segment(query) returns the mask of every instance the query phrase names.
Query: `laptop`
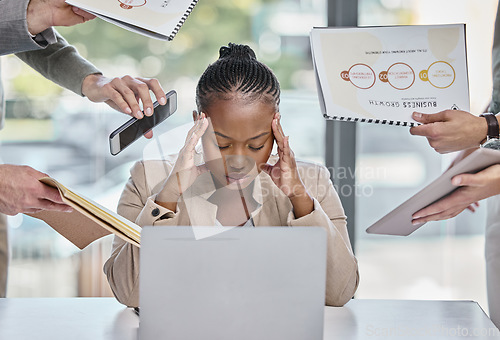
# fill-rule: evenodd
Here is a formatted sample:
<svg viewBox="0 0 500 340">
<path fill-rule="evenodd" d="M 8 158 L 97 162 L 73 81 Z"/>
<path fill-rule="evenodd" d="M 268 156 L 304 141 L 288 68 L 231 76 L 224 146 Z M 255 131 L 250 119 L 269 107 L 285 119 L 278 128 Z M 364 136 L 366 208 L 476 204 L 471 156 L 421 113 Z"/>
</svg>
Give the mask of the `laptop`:
<svg viewBox="0 0 500 340">
<path fill-rule="evenodd" d="M 284 340 L 319 340 L 323 338 L 326 268 L 326 232 L 320 227 L 275 227 L 233 228 L 193 227 L 218 231 L 207 233 L 213 236 L 200 238 L 192 227 L 144 227 L 141 236 L 140 265 L 140 317 L 139 340 L 173 339 L 178 340 L 186 339 L 249 340 L 261 339 Z"/>
</svg>

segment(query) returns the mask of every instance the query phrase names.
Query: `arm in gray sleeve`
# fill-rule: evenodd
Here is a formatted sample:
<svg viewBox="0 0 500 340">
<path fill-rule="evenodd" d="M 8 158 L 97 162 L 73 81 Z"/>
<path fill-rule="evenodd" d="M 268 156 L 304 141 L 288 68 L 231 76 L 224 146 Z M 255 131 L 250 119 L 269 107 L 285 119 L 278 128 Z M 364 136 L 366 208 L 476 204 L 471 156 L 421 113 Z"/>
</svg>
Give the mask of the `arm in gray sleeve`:
<svg viewBox="0 0 500 340">
<path fill-rule="evenodd" d="M 56 32 L 56 42 L 43 49 L 19 53 L 15 55 L 45 77 L 61 86 L 70 90 L 77 94 L 82 96 L 82 85 L 84 78 L 91 74 L 101 73 L 94 65 L 79 55 L 78 51 L 72 46 L 68 44 L 64 38 Z"/>
<path fill-rule="evenodd" d="M 44 48 L 56 42 L 56 36 L 53 29 L 50 28 L 38 34 L 33 38 L 29 35 L 26 17 L 29 0 L 0 0 L 0 55 L 10 54 L 25 51 L 36 50 Z"/>
<path fill-rule="evenodd" d="M 101 73 L 96 67 L 79 55 L 76 49 L 70 45 L 52 28 L 50 28 L 38 34 L 33 38 L 29 35 L 26 17 L 29 0 L 0 0 L 0 55 L 16 53 L 19 58 L 45 77 L 54 82 L 74 92 L 79 95 L 82 95 L 82 84 L 85 77 L 91 74 Z"/>
<path fill-rule="evenodd" d="M 498 6 L 496 19 L 495 24 L 494 37 L 492 51 L 492 72 L 493 82 L 492 101 L 489 110 L 495 114 L 500 112 L 500 6 Z"/>
</svg>

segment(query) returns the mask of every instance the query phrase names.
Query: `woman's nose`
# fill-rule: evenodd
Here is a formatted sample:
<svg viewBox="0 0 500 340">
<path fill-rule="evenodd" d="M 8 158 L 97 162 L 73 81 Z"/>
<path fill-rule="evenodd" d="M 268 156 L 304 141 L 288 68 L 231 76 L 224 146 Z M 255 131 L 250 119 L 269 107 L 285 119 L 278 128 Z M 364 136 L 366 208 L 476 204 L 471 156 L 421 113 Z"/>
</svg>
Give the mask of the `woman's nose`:
<svg viewBox="0 0 500 340">
<path fill-rule="evenodd" d="M 226 163 L 228 167 L 230 170 L 235 171 L 240 171 L 246 168 L 249 163 L 249 159 L 250 157 L 243 155 L 230 155 L 226 156 Z"/>
</svg>

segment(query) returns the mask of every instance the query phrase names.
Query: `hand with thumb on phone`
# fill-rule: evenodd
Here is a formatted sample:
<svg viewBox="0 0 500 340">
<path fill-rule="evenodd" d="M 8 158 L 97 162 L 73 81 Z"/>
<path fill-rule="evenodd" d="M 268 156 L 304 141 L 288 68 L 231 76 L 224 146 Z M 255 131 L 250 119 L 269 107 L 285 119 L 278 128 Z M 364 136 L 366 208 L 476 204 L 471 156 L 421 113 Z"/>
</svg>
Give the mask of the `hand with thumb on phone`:
<svg viewBox="0 0 500 340">
<path fill-rule="evenodd" d="M 157 102 L 154 103 L 154 107 L 153 114 L 150 116 L 144 115 L 143 119 L 132 118 L 124 124 L 111 133 L 109 137 L 110 147 L 110 151 L 112 155 L 116 155 L 144 135 L 147 139 L 152 137 L 152 129 L 174 113 L 177 108 L 177 93 L 173 90 L 166 93 L 166 105 L 161 105 Z"/>
</svg>

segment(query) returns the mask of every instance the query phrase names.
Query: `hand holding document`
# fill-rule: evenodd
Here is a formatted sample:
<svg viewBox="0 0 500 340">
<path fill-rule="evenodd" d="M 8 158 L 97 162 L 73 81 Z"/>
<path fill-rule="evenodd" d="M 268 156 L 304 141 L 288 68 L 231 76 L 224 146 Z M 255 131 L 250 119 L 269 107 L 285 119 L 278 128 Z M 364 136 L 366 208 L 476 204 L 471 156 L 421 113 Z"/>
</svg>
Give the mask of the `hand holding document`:
<svg viewBox="0 0 500 340">
<path fill-rule="evenodd" d="M 52 178 L 46 177 L 39 180 L 42 182 L 58 189 L 64 202 L 73 208 L 73 212 L 69 213 L 45 210 L 27 215 L 43 220 L 59 233 L 79 248 L 82 249 L 94 241 L 102 237 L 113 233 L 128 242 L 139 247 L 140 245 L 140 236 L 141 228 L 123 217 L 101 206 L 95 202 L 76 193 L 70 190 Z"/>
<path fill-rule="evenodd" d="M 150 37 L 162 40 L 172 40 L 199 0 L 66 0 L 67 3 L 99 17 L 104 20 L 131 31 Z"/>
<path fill-rule="evenodd" d="M 330 119 L 413 126 L 417 124 L 411 117 L 412 112 L 432 113 L 448 109 L 457 109 L 469 111 L 469 100 L 464 23 L 451 25 L 332 28 L 314 28 L 311 33 L 311 43 L 320 103 L 325 118 Z"/>
</svg>

